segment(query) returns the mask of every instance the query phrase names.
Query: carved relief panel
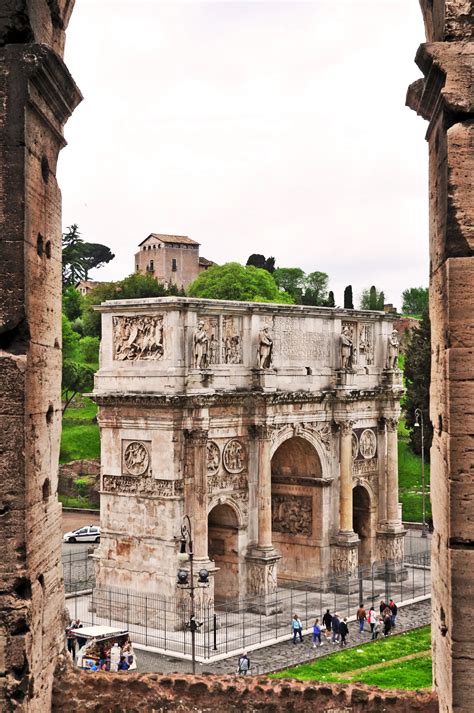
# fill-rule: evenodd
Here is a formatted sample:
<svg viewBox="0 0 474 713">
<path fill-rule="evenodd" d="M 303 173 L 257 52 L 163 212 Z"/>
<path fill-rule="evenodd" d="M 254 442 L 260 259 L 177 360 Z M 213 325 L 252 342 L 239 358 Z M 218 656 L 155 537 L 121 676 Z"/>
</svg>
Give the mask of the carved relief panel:
<svg viewBox="0 0 474 713">
<path fill-rule="evenodd" d="M 213 441 L 207 441 L 207 470 L 209 475 L 213 475 L 217 473 L 219 469 L 221 457 L 219 446 Z"/>
<path fill-rule="evenodd" d="M 305 535 L 310 536 L 312 533 L 312 498 L 307 496 L 300 496 L 285 494 L 272 494 L 272 531 L 295 535 Z"/>
<path fill-rule="evenodd" d="M 122 475 L 143 476 L 151 474 L 151 441 L 122 440 Z"/>
<path fill-rule="evenodd" d="M 242 345 L 241 320 L 239 317 L 229 316 L 224 316 L 222 320 L 222 362 L 228 364 L 242 364 Z"/>
<path fill-rule="evenodd" d="M 353 432 L 353 475 L 363 475 L 378 472 L 377 433 L 377 428 L 356 428 Z"/>
<path fill-rule="evenodd" d="M 119 361 L 134 360 L 159 360 L 163 358 L 164 351 L 163 336 L 163 315 L 156 316 L 113 316 L 113 359 Z"/>
<path fill-rule="evenodd" d="M 359 365 L 373 365 L 375 360 L 374 329 L 373 324 L 360 324 L 359 327 L 358 343 Z"/>
<path fill-rule="evenodd" d="M 228 441 L 224 448 L 223 455 L 223 463 L 226 470 L 230 473 L 234 474 L 241 473 L 246 466 L 247 456 L 245 447 L 243 443 L 237 439 L 233 439 Z"/>
<path fill-rule="evenodd" d="M 357 322 L 351 321 L 342 321 L 341 330 L 341 368 L 351 370 L 353 366 L 358 363 L 358 339 Z"/>
</svg>

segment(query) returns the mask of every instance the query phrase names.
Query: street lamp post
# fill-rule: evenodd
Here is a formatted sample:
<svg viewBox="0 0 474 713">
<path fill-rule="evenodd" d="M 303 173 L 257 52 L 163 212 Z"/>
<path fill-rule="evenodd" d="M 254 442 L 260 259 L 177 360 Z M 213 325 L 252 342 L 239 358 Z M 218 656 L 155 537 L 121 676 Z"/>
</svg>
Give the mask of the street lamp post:
<svg viewBox="0 0 474 713">
<path fill-rule="evenodd" d="M 189 629 L 191 634 L 192 673 L 195 674 L 196 664 L 196 653 L 195 638 L 196 632 L 202 624 L 196 620 L 195 604 L 194 563 L 194 558 L 191 523 L 188 515 L 184 515 L 181 527 L 180 548 L 178 555 L 178 560 L 182 562 L 190 561 L 189 574 L 187 569 L 179 569 L 177 575 L 177 583 L 180 588 L 189 589 L 190 597 L 190 618 L 186 625 Z M 198 574 L 198 586 L 204 587 L 209 586 L 209 572 L 205 569 L 201 569 Z"/>
<path fill-rule="evenodd" d="M 424 457 L 424 421 L 422 409 L 416 408 L 414 412 L 416 420 L 414 426 L 417 427 L 421 427 L 421 449 L 422 471 L 422 532 L 421 536 L 426 539 L 427 535 L 426 512 L 425 476 Z"/>
</svg>

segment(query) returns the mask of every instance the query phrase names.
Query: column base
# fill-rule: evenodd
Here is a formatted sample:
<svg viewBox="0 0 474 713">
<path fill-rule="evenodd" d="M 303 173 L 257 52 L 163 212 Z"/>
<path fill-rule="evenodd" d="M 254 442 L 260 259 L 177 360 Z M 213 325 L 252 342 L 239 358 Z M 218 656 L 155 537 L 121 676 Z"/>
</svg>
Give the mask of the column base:
<svg viewBox="0 0 474 713">
<path fill-rule="evenodd" d="M 278 586 L 277 583 L 277 563 L 281 556 L 273 547 L 270 549 L 256 548 L 246 557 L 247 563 L 247 589 L 248 595 L 247 600 L 248 604 L 247 607 L 248 611 L 263 614 L 266 616 L 277 613 L 282 611 L 276 596 Z"/>
<path fill-rule="evenodd" d="M 388 581 L 404 581 L 408 576 L 408 570 L 403 566 L 404 560 L 404 538 L 407 532 L 400 523 L 387 523 L 383 530 L 377 531 L 376 539 L 377 547 L 377 559 L 380 563 L 376 571 L 382 577 L 386 577 Z"/>
<path fill-rule="evenodd" d="M 402 374 L 401 370 L 397 369 L 384 369 L 382 373 L 382 381 L 384 385 L 389 386 L 398 386 L 402 387 L 403 385 L 402 378 Z"/>
<path fill-rule="evenodd" d="M 340 369 L 336 371 L 336 387 L 342 387 L 353 386 L 355 380 L 355 376 L 356 372 L 352 369 Z"/>
<path fill-rule="evenodd" d="M 340 531 L 336 541 L 331 548 L 331 570 L 335 591 L 342 593 L 353 593 L 359 590 L 358 573 L 358 549 L 360 541 L 357 536 L 353 531 Z"/>
<path fill-rule="evenodd" d="M 277 387 L 276 374 L 276 370 L 271 368 L 272 369 L 267 369 L 253 368 L 252 371 L 252 385 L 254 389 L 266 391 L 276 391 Z"/>
</svg>

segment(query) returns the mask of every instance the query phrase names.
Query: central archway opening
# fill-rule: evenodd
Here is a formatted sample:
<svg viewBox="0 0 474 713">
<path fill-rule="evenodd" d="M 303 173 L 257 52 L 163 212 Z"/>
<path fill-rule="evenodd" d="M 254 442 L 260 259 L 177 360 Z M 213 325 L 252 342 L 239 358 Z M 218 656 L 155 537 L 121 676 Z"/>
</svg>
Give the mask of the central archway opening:
<svg viewBox="0 0 474 713">
<path fill-rule="evenodd" d="M 359 485 L 353 489 L 353 529 L 360 539 L 359 551 L 358 555 L 359 565 L 364 566 L 371 564 L 372 556 L 371 508 L 369 492 L 365 488 Z"/>
<path fill-rule="evenodd" d="M 238 516 L 232 507 L 226 504 L 218 504 L 210 512 L 208 518 L 208 553 L 209 559 L 214 561 L 216 568 L 214 579 L 214 599 L 218 601 L 237 599 L 239 595 L 239 567 L 238 544 Z"/>
<path fill-rule="evenodd" d="M 275 546 L 282 556 L 278 564 L 278 582 L 312 579 L 318 577 L 321 570 L 322 532 L 322 506 L 321 489 L 318 482 L 322 475 L 321 463 L 315 448 L 306 439 L 296 436 L 283 442 L 276 450 L 271 461 L 272 483 L 272 538 Z"/>
</svg>

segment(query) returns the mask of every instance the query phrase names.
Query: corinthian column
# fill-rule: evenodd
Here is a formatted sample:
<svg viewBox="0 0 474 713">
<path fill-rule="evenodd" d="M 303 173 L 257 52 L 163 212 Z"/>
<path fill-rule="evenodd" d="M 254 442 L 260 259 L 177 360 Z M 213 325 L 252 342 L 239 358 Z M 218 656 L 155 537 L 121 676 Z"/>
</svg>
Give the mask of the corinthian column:
<svg viewBox="0 0 474 713">
<path fill-rule="evenodd" d="M 353 513 L 352 490 L 352 431 L 353 421 L 345 421 L 340 423 L 340 490 L 339 513 L 339 528 L 341 533 L 353 533 Z"/>
<path fill-rule="evenodd" d="M 387 460 L 386 464 L 387 482 L 387 519 L 389 526 L 400 525 L 399 513 L 398 464 L 398 442 L 397 431 L 398 421 L 394 418 L 386 418 L 387 436 Z"/>
<path fill-rule="evenodd" d="M 258 548 L 261 550 L 272 550 L 272 522 L 271 499 L 271 457 L 270 453 L 271 439 L 271 432 L 269 427 L 264 425 L 256 427 L 256 433 L 258 444 L 258 494 L 257 498 L 258 508 Z"/>
<path fill-rule="evenodd" d="M 188 451 L 187 461 L 192 471 L 193 476 L 190 482 L 190 487 L 186 495 L 185 506 L 191 511 L 187 513 L 192 518 L 194 555 L 196 559 L 208 559 L 208 513 L 207 450 L 208 430 L 195 429 L 186 433 L 186 443 Z"/>
</svg>

